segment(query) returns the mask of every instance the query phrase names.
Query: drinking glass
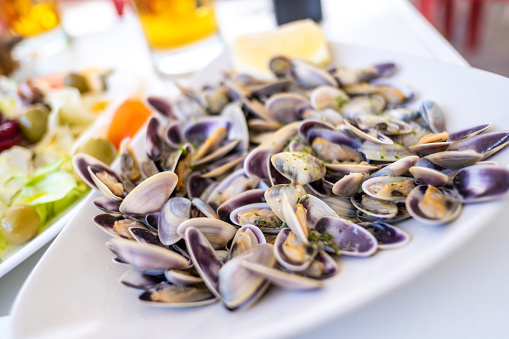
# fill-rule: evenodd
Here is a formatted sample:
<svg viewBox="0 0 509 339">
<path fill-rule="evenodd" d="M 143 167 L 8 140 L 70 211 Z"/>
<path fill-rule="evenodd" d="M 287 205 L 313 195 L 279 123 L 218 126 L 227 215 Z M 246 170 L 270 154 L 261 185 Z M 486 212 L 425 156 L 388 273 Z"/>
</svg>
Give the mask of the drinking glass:
<svg viewBox="0 0 509 339">
<path fill-rule="evenodd" d="M 6 24 L 8 29 L 12 34 L 23 36 L 23 41 L 16 48 L 13 54 L 19 59 L 45 57 L 52 56 L 61 52 L 69 44 L 61 25 L 60 14 L 60 0 L 0 0 L 0 14 L 1 18 Z"/>
<path fill-rule="evenodd" d="M 221 52 L 222 45 L 217 30 L 217 25 L 212 0 L 132 0 L 150 50 L 156 71 L 163 76 L 172 76 L 187 75 L 204 67 Z"/>
</svg>

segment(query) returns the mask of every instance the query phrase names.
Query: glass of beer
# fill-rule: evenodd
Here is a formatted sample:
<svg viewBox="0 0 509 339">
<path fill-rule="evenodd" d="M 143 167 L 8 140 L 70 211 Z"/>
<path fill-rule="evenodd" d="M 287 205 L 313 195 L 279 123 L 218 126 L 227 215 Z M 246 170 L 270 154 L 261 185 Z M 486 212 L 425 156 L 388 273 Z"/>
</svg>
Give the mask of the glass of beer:
<svg viewBox="0 0 509 339">
<path fill-rule="evenodd" d="M 67 38 L 61 26 L 60 13 L 60 0 L 0 0 L 0 17 L 6 24 L 9 31 L 14 35 L 19 35 L 23 37 L 23 41 L 15 48 L 14 54 L 22 58 L 27 57 L 32 58 L 52 56 L 62 51 L 68 44 Z"/>
<path fill-rule="evenodd" d="M 187 75 L 204 67 L 221 52 L 222 45 L 217 30 L 217 25 L 212 0 L 132 0 L 137 13 L 139 20 L 149 47 L 156 71 L 163 76 L 171 76 Z"/>
</svg>

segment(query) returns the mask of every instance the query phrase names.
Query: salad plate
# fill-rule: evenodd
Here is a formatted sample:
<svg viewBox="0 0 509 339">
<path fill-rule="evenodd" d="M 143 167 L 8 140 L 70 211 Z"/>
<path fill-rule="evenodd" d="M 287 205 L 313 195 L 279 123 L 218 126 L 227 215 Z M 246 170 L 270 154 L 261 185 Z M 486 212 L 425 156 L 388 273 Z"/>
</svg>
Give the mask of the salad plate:
<svg viewBox="0 0 509 339">
<path fill-rule="evenodd" d="M 55 237 L 65 226 L 75 211 L 79 210 L 87 192 L 86 185 L 77 185 L 73 192 L 77 197 L 74 202 L 56 207 L 50 219 L 45 221 L 35 237 L 23 244 L 16 245 L 3 241 L 0 247 L 0 278 L 6 274 Z M 80 104 L 91 106 L 95 100 L 109 102 L 103 112 L 98 115 L 93 123 L 81 133 L 72 139 L 72 146 L 68 153 L 73 153 L 77 147 L 90 138 L 106 134 L 109 123 L 118 106 L 129 97 L 143 92 L 145 82 L 142 77 L 131 72 L 123 70 L 118 70 L 108 78 L 108 90 L 100 95 L 90 96 L 85 99 L 81 98 Z M 51 114 L 57 113 L 61 104 L 59 100 L 67 96 L 58 90 L 54 91 L 50 90 L 45 93 L 47 99 L 56 105 Z M 44 138 L 57 134 L 62 135 L 60 124 L 50 123 L 53 129 Z M 32 144 L 30 149 L 45 150 L 45 142 L 41 142 L 42 146 Z M 2 174 L 8 177 L 13 174 L 9 169 L 3 168 Z M 42 186 L 42 194 L 49 190 L 50 185 Z M 62 156 L 58 161 L 64 161 Z M 53 190 L 58 193 L 58 187 Z M 25 198 L 30 200 L 30 195 Z"/>
<path fill-rule="evenodd" d="M 23 286 L 12 309 L 13 334 L 17 338 L 66 338 L 155 337 L 164 334 L 176 338 L 205 336 L 209 338 L 231 337 L 246 338 L 262 338 L 291 336 L 331 319 L 345 314 L 406 283 L 445 257 L 478 232 L 508 203 L 504 200 L 468 205 L 457 219 L 448 225 L 434 226 L 421 224 L 414 219 L 401 224 L 412 236 L 411 242 L 401 249 L 380 251 L 376 256 L 367 258 L 339 257 L 340 273 L 324 281 L 325 287 L 319 291 L 295 292 L 272 288 L 254 307 L 238 312 L 229 312 L 219 303 L 200 308 L 180 309 L 168 309 L 143 305 L 136 298 L 140 292 L 121 285 L 117 280 L 126 270 L 112 262 L 113 255 L 105 244 L 110 238 L 93 224 L 92 219 L 99 212 L 91 201 L 100 195 L 92 193 L 43 257 Z M 454 66 L 418 58 L 344 44 L 330 44 L 337 64 L 353 68 L 386 61 L 398 63 L 400 70 L 392 79 L 415 89 L 419 94 L 416 104 L 426 99 L 435 100 L 445 113 L 448 130 L 453 131 L 485 123 L 493 123 L 496 130 L 508 130 L 509 125 L 506 119 L 506 96 L 509 89 L 509 79 L 476 69 Z M 221 78 L 221 71 L 231 68 L 226 52 L 195 78 L 195 86 L 217 83 Z M 509 163 L 508 150 L 497 153 L 492 159 L 505 166 Z M 144 135 L 140 134 L 133 142 L 139 155 L 144 148 Z"/>
</svg>

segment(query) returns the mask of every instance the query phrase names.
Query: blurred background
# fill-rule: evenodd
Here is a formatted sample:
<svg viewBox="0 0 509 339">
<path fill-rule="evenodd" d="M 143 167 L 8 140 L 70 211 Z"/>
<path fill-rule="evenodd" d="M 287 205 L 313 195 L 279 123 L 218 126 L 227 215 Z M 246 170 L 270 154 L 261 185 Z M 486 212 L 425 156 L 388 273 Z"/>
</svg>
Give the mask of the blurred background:
<svg viewBox="0 0 509 339">
<path fill-rule="evenodd" d="M 412 3 L 440 32 L 460 53 L 472 66 L 486 70 L 509 77 L 509 1 L 505 0 L 411 0 Z"/>
<path fill-rule="evenodd" d="M 409 0 L 465 58 L 473 66 L 509 77 L 509 1 L 509 0 Z M 299 13 L 289 13 L 310 2 L 321 4 L 319 0 L 215 0 L 215 7 L 221 38 L 228 43 L 237 35 L 271 29 L 278 24 L 291 19 Z M 93 35 L 119 24 L 123 20 L 132 19 L 132 7 L 129 0 L 62 0 L 62 25 L 69 36 L 73 38 Z M 338 27 L 344 27 L 328 20 L 331 9 L 341 7 L 342 11 L 347 12 L 349 6 L 354 6 L 354 0 L 321 0 L 322 16 L 315 12 L 309 14 L 319 21 L 323 15 L 324 31 L 334 31 Z M 0 0 L 0 4 L 6 0 Z M 0 32 L 2 27 L 0 22 Z"/>
</svg>

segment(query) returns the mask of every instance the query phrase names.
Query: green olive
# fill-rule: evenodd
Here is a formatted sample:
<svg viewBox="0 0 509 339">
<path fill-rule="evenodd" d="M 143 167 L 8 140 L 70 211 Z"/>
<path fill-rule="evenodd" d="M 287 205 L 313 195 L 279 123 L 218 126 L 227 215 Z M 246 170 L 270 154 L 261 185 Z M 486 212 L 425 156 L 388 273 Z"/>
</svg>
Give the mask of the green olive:
<svg viewBox="0 0 509 339">
<path fill-rule="evenodd" d="M 111 164 L 116 156 L 117 152 L 113 144 L 109 141 L 103 138 L 96 137 L 88 140 L 84 143 L 78 148 L 76 153 L 86 153 L 98 159 L 107 164 Z"/>
<path fill-rule="evenodd" d="M 0 229 L 0 235 L 11 244 L 23 244 L 32 238 L 36 235 L 41 224 L 40 217 L 34 208 L 30 206 L 20 205 L 15 205 L 8 208 L 1 220 Z"/>
<path fill-rule="evenodd" d="M 80 92 L 82 94 L 88 92 L 90 89 L 88 85 L 87 80 L 82 75 L 75 73 L 69 73 L 65 78 L 63 83 L 67 86 L 73 87 L 77 88 Z"/>
<path fill-rule="evenodd" d="M 29 142 L 34 143 L 39 141 L 47 131 L 48 114 L 47 110 L 42 107 L 31 107 L 24 112 L 19 119 L 19 124 L 23 135 Z"/>
</svg>

